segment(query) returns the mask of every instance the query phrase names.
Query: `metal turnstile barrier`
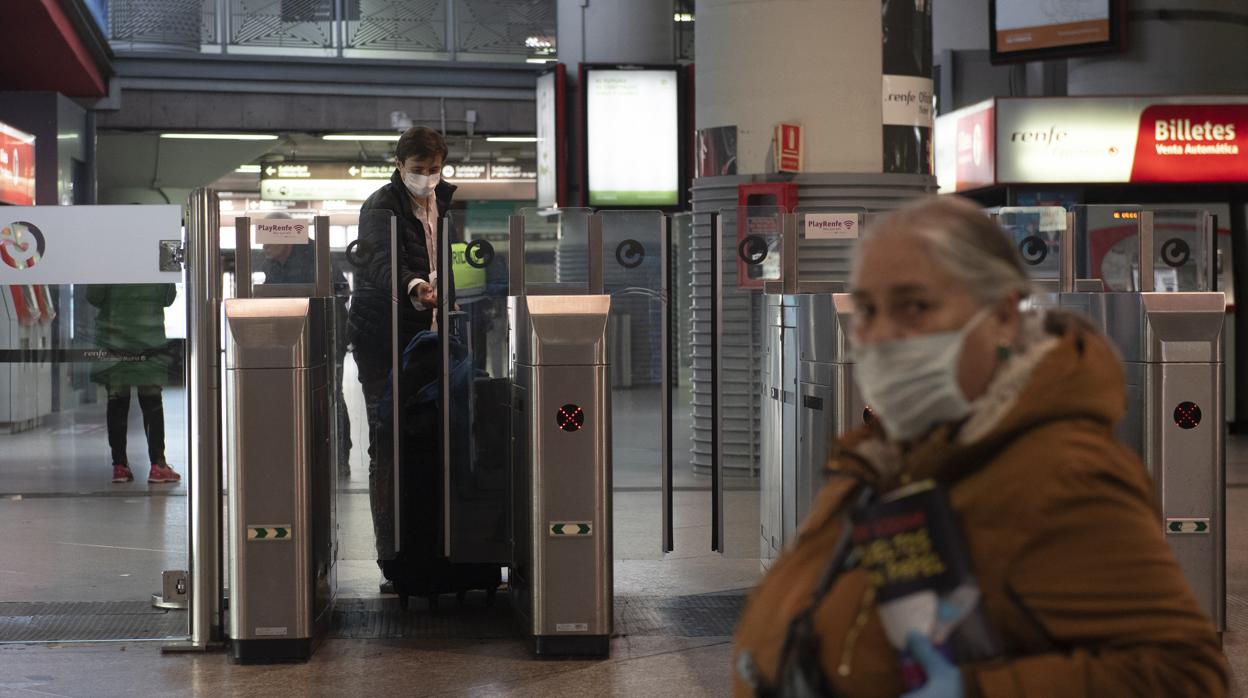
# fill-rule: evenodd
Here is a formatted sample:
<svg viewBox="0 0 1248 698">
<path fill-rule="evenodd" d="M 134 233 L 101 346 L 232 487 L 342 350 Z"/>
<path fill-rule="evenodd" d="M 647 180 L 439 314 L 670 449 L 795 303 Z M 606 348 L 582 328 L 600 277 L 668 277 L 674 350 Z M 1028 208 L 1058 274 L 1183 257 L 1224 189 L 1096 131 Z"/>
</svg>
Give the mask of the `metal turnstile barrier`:
<svg viewBox="0 0 1248 698">
<path fill-rule="evenodd" d="M 315 297 L 251 297 L 250 221 L 239 218 L 236 262 L 237 298 L 225 301 L 226 347 L 226 477 L 229 496 L 227 545 L 230 595 L 228 635 L 232 662 L 257 663 L 307 660 L 328 629 L 336 590 L 334 499 L 336 476 L 333 449 L 336 427 L 333 414 L 335 395 L 331 389 L 333 301 L 328 270 L 328 218 L 317 218 Z M 271 287 L 264 296 L 280 295 Z"/>
<path fill-rule="evenodd" d="M 780 294 L 778 284 L 766 285 L 766 322 L 762 368 L 764 394 L 761 421 L 761 558 L 765 569 L 794 536 L 826 481 L 825 469 L 832 442 L 840 435 L 864 424 L 869 414 L 853 381 L 849 339 L 854 304 L 843 283 L 831 282 L 804 284 L 799 294 Z"/>
<path fill-rule="evenodd" d="M 825 469 L 832 441 L 840 435 L 865 424 L 869 419 L 867 407 L 853 381 L 853 363 L 850 353 L 850 335 L 854 304 L 849 294 L 840 291 L 798 295 L 796 314 L 799 362 L 796 441 L 797 477 L 795 525 L 804 520 L 809 513 L 816 495 L 825 483 Z"/>
<path fill-rule="evenodd" d="M 514 460 L 515 557 L 509 582 L 522 631 L 537 655 L 607 656 L 613 620 L 613 577 L 611 483 L 611 395 L 606 331 L 611 299 L 605 295 L 581 296 L 515 296 L 509 306 L 512 331 Z"/>
<path fill-rule="evenodd" d="M 315 639 L 323 633 L 332 600 L 332 550 L 329 511 L 334 474 L 330 461 L 329 383 L 326 341 L 326 299 L 290 299 L 233 299 L 225 302 L 228 339 L 226 393 L 227 406 L 227 485 L 231 500 L 228 522 L 231 602 L 229 609 L 230 659 L 243 662 L 308 659 Z"/>
<path fill-rule="evenodd" d="M 1128 410 L 1118 435 L 1139 453 L 1153 479 L 1164 532 L 1201 606 L 1212 616 L 1220 632 L 1225 629 L 1224 405 L 1224 362 L 1222 340 L 1225 306 L 1224 294 L 1211 292 L 1104 294 L 1106 331 L 1122 353 L 1127 377 Z"/>
<path fill-rule="evenodd" d="M 1006 208 L 996 214 L 1006 232 L 1012 236 L 1040 291 L 1031 300 L 1032 306 L 1067 309 L 1085 316 L 1112 341 L 1122 355 L 1127 386 L 1127 414 L 1117 428 L 1118 437 L 1137 452 L 1153 479 L 1163 530 L 1200 604 L 1222 632 L 1225 628 L 1225 541 L 1224 294 L 1215 290 L 1216 254 L 1213 218 L 1207 215 L 1191 231 L 1169 231 L 1156 236 L 1154 213 L 1135 206 L 1080 206 L 1071 213 L 1051 208 Z"/>
<path fill-rule="evenodd" d="M 761 368 L 760 453 L 760 560 L 766 569 L 793 538 L 825 481 L 825 467 L 833 439 L 863 423 L 867 410 L 852 381 L 852 363 L 848 345 L 853 306 L 845 281 L 803 281 L 798 278 L 798 253 L 812 237 L 812 230 L 837 229 L 846 259 L 866 216 L 865 210 L 778 213 L 777 240 L 753 246 L 760 251 L 766 246 L 779 253 L 781 259 L 761 285 L 763 300 Z M 763 265 L 769 254 L 753 253 L 748 236 L 738 249 L 742 265 Z"/>
</svg>

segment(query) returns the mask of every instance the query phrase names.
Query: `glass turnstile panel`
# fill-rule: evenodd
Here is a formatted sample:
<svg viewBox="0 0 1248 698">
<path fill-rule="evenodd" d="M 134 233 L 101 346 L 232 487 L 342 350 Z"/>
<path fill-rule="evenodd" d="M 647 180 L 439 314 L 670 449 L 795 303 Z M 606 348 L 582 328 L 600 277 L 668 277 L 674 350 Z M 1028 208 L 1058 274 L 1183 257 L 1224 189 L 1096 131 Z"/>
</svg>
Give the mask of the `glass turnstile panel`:
<svg viewBox="0 0 1248 698">
<path fill-rule="evenodd" d="M 616 559 L 642 559 L 662 557 L 664 551 L 664 525 L 670 513 L 664 496 L 665 440 L 666 395 L 664 381 L 665 296 L 667 217 L 660 211 L 602 211 L 602 251 L 604 292 L 612 298 L 608 330 L 612 401 L 614 536 L 614 552 Z"/>
<path fill-rule="evenodd" d="M 526 290 L 530 293 L 560 293 L 579 294 L 586 292 L 588 281 L 588 231 L 592 210 L 584 208 L 544 209 L 525 208 L 518 214 L 524 218 L 525 251 L 524 270 Z"/>
<path fill-rule="evenodd" d="M 457 209 L 447 216 L 438 269 L 451 269 L 449 276 L 439 272 L 441 294 L 454 287 L 453 304 L 440 304 L 439 313 L 438 354 L 432 358 L 438 374 L 438 384 L 421 386 L 416 405 L 423 410 L 430 400 L 440 408 L 439 465 L 435 474 L 442 500 L 438 504 L 443 535 L 439 547 L 454 562 L 506 565 L 510 559 L 509 502 L 510 417 L 511 383 L 509 372 L 508 281 L 509 231 L 504 221 L 498 224 L 472 219 Z M 409 443 L 407 447 L 425 450 L 420 443 Z"/>
<path fill-rule="evenodd" d="M 714 366 L 715 403 L 711 412 L 715 433 L 715 547 L 731 557 L 758 557 L 760 553 L 760 478 L 763 469 L 762 416 L 772 396 L 763 394 L 764 337 L 767 327 L 764 284 L 782 281 L 782 209 L 773 206 L 725 208 L 719 212 L 716 236 L 716 272 L 712 272 L 715 294 Z"/>
<path fill-rule="evenodd" d="M 1153 232 L 1155 291 L 1178 292 L 1214 290 L 1217 272 L 1216 251 L 1212 216 L 1204 210 L 1164 208 L 1154 209 Z"/>
<path fill-rule="evenodd" d="M 1067 225 L 1067 212 L 1063 207 L 1002 207 L 995 214 L 998 223 L 1008 236 L 1027 268 L 1028 276 L 1033 281 L 1050 287 L 1037 290 L 1057 291 L 1060 278 L 1062 235 Z"/>
<path fill-rule="evenodd" d="M 162 591 L 162 571 L 188 569 L 186 298 L 183 272 L 179 264 L 161 265 L 161 250 L 180 246 L 182 212 L 179 206 L 0 207 L 0 444 L 0 523 L 6 534 L 0 542 L 0 642 L 185 638 L 189 632 L 187 611 L 153 608 L 153 594 Z M 148 482 L 153 463 L 165 464 L 183 477 L 181 482 Z M 162 469 L 156 479 L 169 479 Z"/>
<path fill-rule="evenodd" d="M 1137 206 L 1088 205 L 1074 207 L 1075 221 L 1075 261 L 1076 283 L 1083 283 L 1087 280 L 1100 280 L 1102 289 L 1107 292 L 1128 292 L 1140 290 L 1139 238 L 1141 209 Z"/>
</svg>

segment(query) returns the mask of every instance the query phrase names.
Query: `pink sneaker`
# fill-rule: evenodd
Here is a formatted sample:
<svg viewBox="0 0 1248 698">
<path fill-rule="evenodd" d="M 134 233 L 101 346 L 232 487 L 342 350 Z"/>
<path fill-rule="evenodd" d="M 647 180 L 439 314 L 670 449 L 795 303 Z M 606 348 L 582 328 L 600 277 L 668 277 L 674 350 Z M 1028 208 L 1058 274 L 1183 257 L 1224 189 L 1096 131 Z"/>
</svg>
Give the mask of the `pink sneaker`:
<svg viewBox="0 0 1248 698">
<path fill-rule="evenodd" d="M 148 480 L 149 483 L 176 483 L 181 480 L 181 476 L 169 466 L 166 464 L 159 464 L 155 463 L 151 465 Z"/>
<path fill-rule="evenodd" d="M 114 464 L 113 469 L 113 474 L 112 483 L 123 483 L 132 482 L 134 478 L 131 469 L 126 464 Z"/>
</svg>

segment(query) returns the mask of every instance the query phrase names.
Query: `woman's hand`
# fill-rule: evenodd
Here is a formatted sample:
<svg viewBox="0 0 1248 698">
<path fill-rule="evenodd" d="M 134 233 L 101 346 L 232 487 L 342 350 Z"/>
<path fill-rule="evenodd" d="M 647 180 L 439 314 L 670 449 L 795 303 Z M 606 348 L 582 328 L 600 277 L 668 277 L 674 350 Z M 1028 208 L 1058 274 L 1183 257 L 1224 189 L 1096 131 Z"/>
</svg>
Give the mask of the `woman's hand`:
<svg viewBox="0 0 1248 698">
<path fill-rule="evenodd" d="M 907 640 L 908 651 L 922 667 L 927 677 L 926 682 L 922 687 L 903 695 L 902 698 L 962 698 L 963 694 L 961 673 L 957 666 L 951 663 L 935 648 L 927 637 L 917 632 L 912 632 Z"/>
</svg>

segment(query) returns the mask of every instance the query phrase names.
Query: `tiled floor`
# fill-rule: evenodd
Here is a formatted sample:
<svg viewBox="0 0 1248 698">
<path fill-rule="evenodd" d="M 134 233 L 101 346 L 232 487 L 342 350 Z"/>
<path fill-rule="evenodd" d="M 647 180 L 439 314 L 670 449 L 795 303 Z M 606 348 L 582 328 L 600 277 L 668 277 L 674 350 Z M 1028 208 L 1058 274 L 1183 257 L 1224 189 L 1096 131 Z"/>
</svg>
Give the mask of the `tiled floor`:
<svg viewBox="0 0 1248 698">
<path fill-rule="evenodd" d="M 516 640 L 329 640 L 307 666 L 241 667 L 228 664 L 222 654 L 162 655 L 157 642 L 0 646 L 0 698 L 36 696 L 284 695 L 521 696 L 648 695 L 722 696 L 729 688 L 729 637 L 623 636 L 614 640 L 609 661 L 534 661 Z M 155 592 L 159 570 L 185 564 L 185 488 L 149 489 L 144 483 L 111 488 L 98 482 L 99 435 L 85 418 L 82 423 L 53 425 L 41 442 L 7 436 L 0 456 L 0 554 L 0 601 L 135 600 Z M 616 593 L 668 596 L 748 588 L 757 578 L 757 561 L 723 556 L 709 552 L 710 495 L 691 474 L 676 496 L 677 551 L 663 559 L 649 553 L 655 514 L 653 493 L 631 491 L 616 493 L 617 530 L 632 531 L 634 558 L 616 563 Z M 1248 698 L 1248 537 L 1239 534 L 1248 531 L 1248 438 L 1234 438 L 1228 445 L 1228 607 L 1231 625 L 1224 644 L 1235 675 L 1235 695 Z M 339 589 L 344 597 L 374 596 L 378 577 L 372 555 L 363 464 L 358 462 L 338 502 L 343 526 Z M 743 493 L 727 509 L 744 535 L 753 494 Z M 51 449 L 61 453 L 59 465 L 39 460 Z M 748 553 L 748 535 L 735 548 Z"/>
</svg>

